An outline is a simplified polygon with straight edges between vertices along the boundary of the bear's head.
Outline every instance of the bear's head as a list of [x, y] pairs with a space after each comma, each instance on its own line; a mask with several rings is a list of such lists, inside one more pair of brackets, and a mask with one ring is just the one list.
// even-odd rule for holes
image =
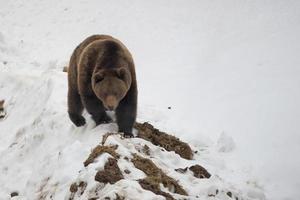
[[126, 68], [124, 67], [120, 67], [122, 68], [112, 69], [102, 69], [95, 72], [94, 73], [92, 77], [92, 86], [93, 90], [96, 95], [102, 102], [105, 108], [109, 110], [115, 110], [119, 104], [120, 101], [124, 98], [128, 91], [131, 85], [132, 80], [130, 71]]

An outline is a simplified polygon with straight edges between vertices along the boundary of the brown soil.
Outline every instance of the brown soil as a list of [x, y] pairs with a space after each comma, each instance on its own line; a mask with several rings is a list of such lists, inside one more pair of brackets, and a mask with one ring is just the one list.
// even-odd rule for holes
[[187, 195], [187, 193], [177, 182], [177, 181], [172, 178], [168, 176], [149, 159], [134, 154], [132, 161], [135, 167], [139, 169], [145, 173], [148, 176], [144, 179], [139, 180], [139, 183], [144, 189], [149, 190], [155, 193], [156, 194], [164, 196], [168, 199], [174, 199], [171, 195], [160, 190], [160, 184], [162, 184], [171, 191], [182, 195]]
[[95, 180], [99, 182], [106, 183], [108, 183], [113, 184], [122, 179], [124, 179], [123, 175], [119, 167], [118, 168], [117, 160], [113, 158], [109, 158], [107, 162], [105, 163], [104, 170], [98, 171], [95, 177]]
[[158, 181], [156, 177], [147, 177], [147, 178], [139, 180], [139, 183], [143, 189], [151, 191], [156, 194], [164, 196], [166, 199], [167, 200], [174, 200], [174, 198], [168, 193], [161, 191], [160, 187], [159, 183], [160, 185], [159, 179]]
[[146, 175], [151, 176], [159, 176], [164, 173], [149, 159], [145, 158], [144, 158], [135, 154], [133, 155], [133, 159], [131, 160], [135, 167], [139, 169], [145, 173]]
[[190, 147], [187, 143], [181, 141], [177, 138], [164, 132], [162, 132], [155, 128], [150, 124], [146, 122], [142, 124], [137, 122], [134, 127], [138, 130], [138, 137], [146, 140], [149, 141], [155, 145], [160, 146], [164, 148], [168, 151], [174, 151], [178, 154], [183, 158], [191, 160], [193, 157], [193, 153]]
[[70, 189], [69, 189], [71, 193], [76, 193], [78, 191], [78, 187], [77, 183], [73, 183], [72, 185], [71, 183]]
[[189, 170], [191, 170], [196, 178], [210, 178], [211, 176], [210, 174], [206, 169], [199, 165], [196, 165], [189, 167]]
[[149, 156], [150, 154], [150, 150], [149, 146], [145, 145], [144, 145], [142, 150], [143, 152], [144, 153]]
[[73, 200], [76, 193], [79, 192], [80, 196], [83, 194], [87, 186], [87, 183], [83, 181], [81, 181], [78, 183], [76, 182], [72, 184], [71, 185], [69, 189], [71, 193], [70, 198], [69, 196], [69, 200]]
[[[128, 162], [132, 162], [135, 167], [136, 168], [142, 171], [146, 174], [146, 178], [137, 180], [143, 189], [151, 191], [156, 194], [164, 196], [168, 200], [173, 200], [177, 198], [173, 197], [174, 193], [181, 195], [188, 196], [187, 192], [182, 187], [178, 182], [178, 181], [166, 175], [163, 170], [156, 166], [152, 160], [139, 155], [151, 156], [151, 150], [149, 146], [145, 145], [141, 146], [137, 149], [141, 154], [133, 154], [133, 158], [121, 157]], [[120, 134], [118, 133], [108, 133], [103, 136], [101, 143], [103, 144], [95, 147], [92, 151], [87, 159], [84, 163], [85, 167], [94, 162], [97, 157], [104, 153], [108, 153], [114, 158], [109, 158], [105, 164], [104, 169], [97, 172], [95, 176], [96, 181], [106, 184], [108, 183], [113, 184], [124, 178], [123, 174], [130, 174], [132, 169], [122, 169], [123, 173], [118, 166], [118, 159], [120, 159], [120, 155], [116, 151], [119, 145], [105, 146], [104, 145], [109, 136]], [[162, 147], [162, 150], [173, 151], [178, 154], [183, 158], [188, 159], [192, 159], [193, 153], [190, 147], [187, 143], [182, 142], [177, 138], [154, 128], [151, 124], [147, 123], [140, 124], [136, 122], [135, 127], [139, 131], [138, 137], [151, 142], [155, 145]], [[208, 178], [211, 176], [207, 170], [199, 165], [194, 165], [189, 167], [176, 169], [175, 170], [181, 173], [185, 173], [189, 170], [192, 171], [194, 176], [198, 178]], [[70, 200], [71, 200], [78, 194], [82, 195], [87, 185], [84, 183], [78, 182], [80, 183], [73, 183], [70, 187]], [[116, 192], [116, 197], [113, 197], [120, 200], [125, 199], [124, 197], [120, 196]], [[96, 196], [91, 196], [89, 200], [97, 199], [99, 198], [96, 192]], [[161, 185], [168, 189], [168, 191], [161, 191]], [[107, 196], [103, 199], [109, 199]]]
[[211, 175], [210, 174], [206, 169], [199, 165], [192, 165], [194, 166], [183, 168], [179, 168], [174, 170], [180, 173], [183, 173], [187, 172], [188, 169], [193, 172], [193, 175], [197, 178], [210, 178]]
[[99, 145], [95, 147], [92, 151], [88, 158], [84, 163], [84, 165], [85, 167], [89, 165], [91, 163], [99, 156], [104, 153], [108, 153], [114, 157], [115, 158], [119, 158], [120, 156], [115, 151], [118, 147], [117, 145], [113, 146], [103, 146]]

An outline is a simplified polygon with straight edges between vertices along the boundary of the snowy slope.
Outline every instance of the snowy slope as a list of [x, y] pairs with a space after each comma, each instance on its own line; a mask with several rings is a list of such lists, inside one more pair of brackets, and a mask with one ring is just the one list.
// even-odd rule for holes
[[[125, 1], [43, 1], [33, 0], [29, 2], [24, 0], [6, 1], [1, 0], [0, 17], [0, 99], [5, 99], [6, 118], [0, 122], [0, 199], [7, 199], [11, 192], [18, 191], [23, 198], [37, 198], [41, 186], [51, 177], [49, 186], [58, 184], [55, 191], [56, 199], [64, 198], [69, 187], [83, 167], [82, 163], [90, 152], [99, 142], [102, 134], [116, 129], [114, 124], [95, 127], [90, 119], [86, 127], [77, 129], [71, 124], [66, 113], [66, 74], [62, 72], [62, 67], [66, 65], [72, 51], [78, 43], [91, 34], [100, 33], [111, 34], [124, 42], [134, 55], [139, 86], [139, 105], [138, 120], [151, 122], [161, 129], [175, 134], [183, 140], [189, 142], [195, 150], [206, 152], [195, 157], [195, 161], [203, 165], [214, 175], [223, 179], [219, 183], [211, 182], [206, 185], [197, 184], [190, 187], [205, 191], [211, 183], [227, 189], [231, 184], [246, 199], [299, 199], [300, 161], [296, 154], [300, 151], [299, 121], [300, 117], [299, 101], [300, 73], [299, 43], [300, 25], [299, 1]], [[166, 165], [171, 166], [171, 161], [166, 160]], [[141, 142], [132, 140], [132, 144]]]
[[[94, 163], [87, 167], [83, 167], [83, 162], [87, 159], [92, 149], [98, 145], [105, 133], [118, 131], [115, 124], [102, 125], [97, 127], [88, 116], [88, 126], [77, 128], [71, 125], [65, 111], [66, 107], [66, 73], [54, 70], [49, 70], [39, 74], [31, 75], [21, 75], [3, 70], [1, 76], [2, 93], [7, 99], [6, 111], [7, 115], [1, 122], [1, 158], [0, 162], [1, 170], [0, 182], [3, 183], [0, 192], [0, 199], [9, 199], [10, 194], [16, 191], [19, 195], [17, 199], [68, 199], [71, 194], [68, 189], [75, 182], [87, 182], [86, 192], [74, 199], [88, 199], [94, 196], [95, 191], [100, 189], [98, 197], [110, 197], [114, 199], [116, 193], [129, 199], [163, 199], [163, 197], [156, 196], [152, 193], [142, 189], [136, 181], [146, 176], [131, 164], [124, 160], [119, 161], [121, 170], [129, 169], [132, 173], [123, 180], [114, 185], [109, 184], [105, 187], [94, 180], [96, 172], [103, 167], [109, 156], [108, 154], [101, 155]], [[240, 199], [264, 199], [263, 191], [259, 187], [242, 183], [238, 185], [219, 176], [219, 169], [231, 173], [229, 169], [224, 169], [224, 163], [220, 160], [218, 151], [224, 152], [230, 151], [234, 144], [225, 135], [216, 148], [201, 144], [193, 147], [193, 151], [199, 151], [191, 162], [182, 158], [172, 152], [163, 152], [161, 148], [140, 139], [121, 139], [118, 135], [107, 140], [106, 145], [118, 145], [118, 153], [123, 156], [131, 158], [133, 153], [137, 153], [145, 144], [150, 147], [150, 158], [170, 176], [181, 183], [189, 195], [189, 199], [211, 199], [210, 195], [216, 195], [215, 199], [232, 199], [227, 196], [227, 191]], [[198, 180], [190, 175], [186, 176], [178, 174], [174, 169], [200, 164], [206, 166], [213, 175], [209, 180]], [[174, 197], [182, 200], [184, 196], [179, 195]], [[6, 82], [11, 82], [7, 87]]]

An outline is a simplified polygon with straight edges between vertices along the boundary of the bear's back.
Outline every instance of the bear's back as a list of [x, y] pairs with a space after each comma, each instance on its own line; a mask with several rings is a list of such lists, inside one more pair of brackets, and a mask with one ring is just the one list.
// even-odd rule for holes
[[73, 54], [74, 54], [76, 58], [76, 62], [78, 65], [79, 61], [79, 60], [84, 49], [89, 45], [95, 41], [99, 40], [100, 41], [108, 39], [112, 39], [114, 38], [108, 35], [93, 35], [87, 38], [76, 47], [76, 49], [75, 49]]
[[110, 36], [102, 35], [97, 36], [92, 36], [88, 38], [83, 42], [81, 47], [82, 49], [78, 59], [78, 67], [80, 71], [82, 70], [89, 71], [88, 74], [92, 73], [94, 70], [94, 68], [101, 69], [112, 69], [120, 67], [127, 67], [131, 73], [134, 78], [135, 76], [135, 70], [132, 56], [126, 46], [120, 41]]

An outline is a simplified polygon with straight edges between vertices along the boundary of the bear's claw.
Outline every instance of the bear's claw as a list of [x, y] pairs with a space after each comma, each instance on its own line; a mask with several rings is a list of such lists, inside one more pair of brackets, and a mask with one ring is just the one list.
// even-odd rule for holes
[[73, 114], [69, 114], [71, 121], [78, 127], [85, 125], [86, 122], [84, 117], [79, 115]]

